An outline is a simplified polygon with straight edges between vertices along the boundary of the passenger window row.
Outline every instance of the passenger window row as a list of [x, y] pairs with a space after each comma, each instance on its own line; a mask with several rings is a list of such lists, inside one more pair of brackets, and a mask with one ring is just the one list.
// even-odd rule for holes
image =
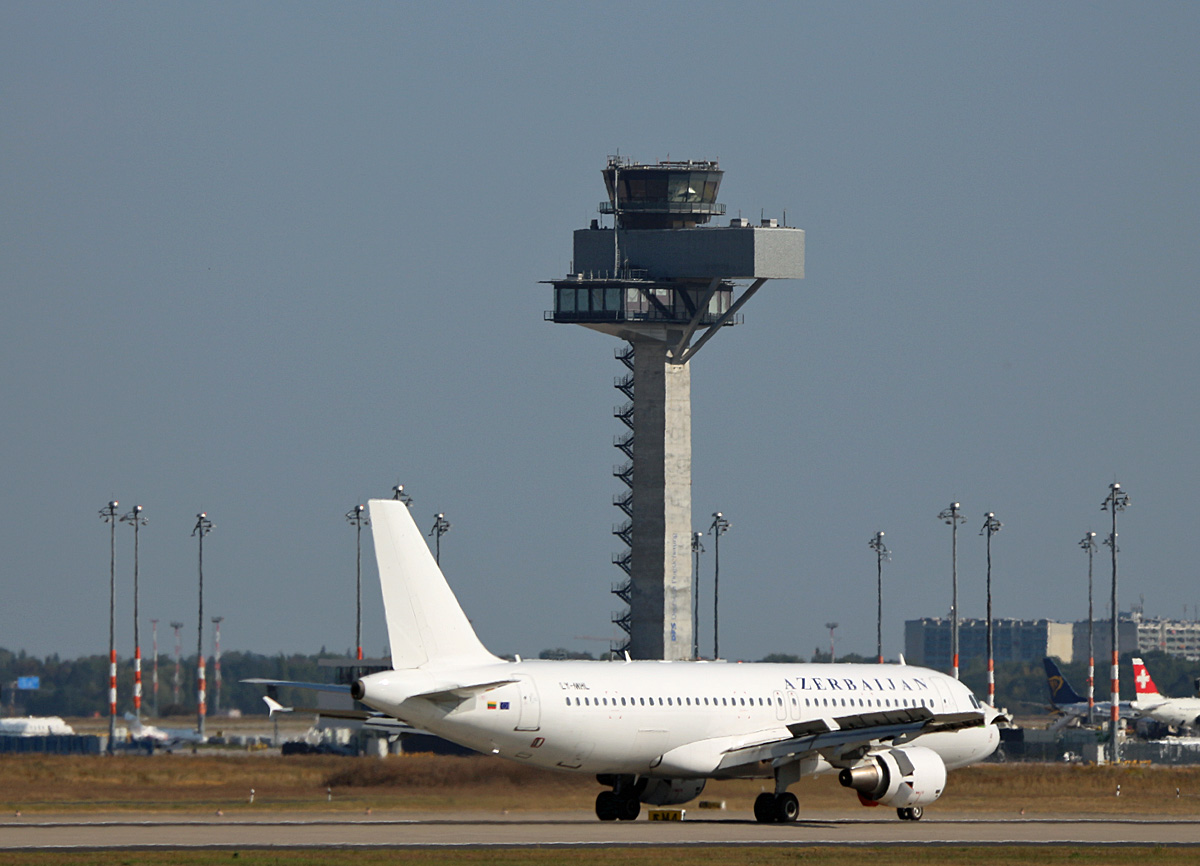
[[[613, 707], [644, 706], [667, 706], [672, 707], [697, 706], [783, 706], [783, 698], [728, 698], [701, 698], [657, 697], [622, 698], [565, 696], [566, 706], [609, 706]], [[805, 698], [804, 705], [808, 707], [891, 708], [926, 707], [933, 709], [933, 700], [909, 698]]]

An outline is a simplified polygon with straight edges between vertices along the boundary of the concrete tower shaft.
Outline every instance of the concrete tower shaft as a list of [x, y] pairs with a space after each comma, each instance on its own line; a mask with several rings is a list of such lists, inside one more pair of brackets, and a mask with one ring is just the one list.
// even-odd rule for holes
[[683, 659], [692, 658], [692, 571], [690, 365], [669, 363], [669, 343], [651, 339], [633, 340], [636, 390], [635, 404], [630, 587], [630, 655], [641, 659]]

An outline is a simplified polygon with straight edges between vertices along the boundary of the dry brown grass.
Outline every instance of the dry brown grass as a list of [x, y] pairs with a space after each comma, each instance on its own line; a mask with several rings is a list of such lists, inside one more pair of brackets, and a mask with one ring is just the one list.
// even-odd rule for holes
[[[0, 755], [0, 809], [44, 811], [259, 809], [388, 809], [421, 811], [447, 809], [530, 811], [591, 810], [599, 786], [592, 777], [545, 771], [494, 758], [415, 755], [384, 759], [312, 756], [278, 757], [147, 756], [111, 757]], [[1026, 764], [980, 766], [951, 772], [945, 796], [929, 810], [943, 813], [982, 812], [1041, 814], [1135, 814], [1200, 815], [1200, 768], [1125, 767], [1121, 768]], [[863, 814], [853, 795], [840, 787], [832, 775], [803, 780], [793, 788], [805, 812]], [[758, 792], [770, 787], [770, 781], [709, 782], [704, 799], [725, 799], [730, 810], [747, 811]], [[250, 788], [255, 789], [255, 805], [248, 804]]]

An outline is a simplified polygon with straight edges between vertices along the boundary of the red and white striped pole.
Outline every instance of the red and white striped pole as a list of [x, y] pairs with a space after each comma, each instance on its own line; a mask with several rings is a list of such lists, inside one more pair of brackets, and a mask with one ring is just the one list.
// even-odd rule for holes
[[1111, 612], [1111, 698], [1110, 721], [1110, 758], [1113, 763], [1120, 762], [1119, 727], [1119, 681], [1118, 574], [1117, 513], [1128, 507], [1130, 500], [1128, 495], [1121, 490], [1120, 484], [1115, 482], [1110, 485], [1110, 493], [1102, 504], [1102, 510], [1111, 512], [1112, 526], [1111, 535], [1103, 542], [1111, 548], [1112, 564]]
[[135, 647], [134, 672], [134, 695], [133, 699], [135, 712], [135, 715], [139, 720], [141, 716], [142, 696], [142, 675], [140, 646]]
[[135, 643], [133, 701], [136, 718], [140, 721], [141, 716], [142, 692], [141, 659], [139, 621], [140, 617], [139, 608], [139, 530], [141, 525], [145, 525], [148, 521], [142, 516], [143, 506], [135, 505], [130, 512], [121, 517], [121, 521], [130, 523], [133, 527], [135, 543], [134, 548], [134, 639]]
[[955, 679], [959, 679], [959, 619], [957, 565], [957, 525], [967, 519], [960, 513], [961, 505], [957, 502], [952, 502], [949, 507], [939, 513], [938, 517], [952, 527], [952, 589], [951, 612], [951, 636], [952, 674]]
[[201, 657], [198, 667], [198, 728], [200, 733], [203, 734], [204, 728], [204, 721], [206, 714], [206, 669], [205, 660]]
[[158, 619], [151, 619], [152, 627], [152, 644], [153, 658], [152, 681], [152, 695], [154, 714], [156, 718], [159, 712], [158, 693], [159, 682], [158, 675], [158, 660], [157, 627]]
[[213, 529], [213, 524], [207, 517], [206, 513], [202, 512], [197, 515], [197, 520], [192, 535], [198, 537], [198, 564], [199, 586], [197, 663], [198, 667], [197, 686], [197, 733], [202, 741], [205, 737], [206, 696], [205, 677], [205, 659], [203, 651], [203, 538]]
[[181, 634], [182, 622], [172, 622], [171, 625], [174, 631], [175, 641], [175, 666], [173, 680], [173, 703], [178, 705], [180, 701], [181, 673], [181, 655], [182, 651]]
[[110, 650], [109, 685], [108, 693], [110, 710], [110, 716], [114, 723], [114, 728], [117, 709], [117, 658], [115, 650]]
[[220, 639], [220, 627], [223, 617], [212, 617], [215, 632], [214, 643], [214, 666], [215, 694], [214, 713], [219, 715], [221, 710], [221, 662]]
[[114, 500], [99, 512], [101, 519], [110, 524], [110, 602], [109, 655], [110, 661], [109, 684], [109, 707], [110, 713], [107, 752], [112, 755], [115, 747], [116, 725], [116, 662], [115, 639], [115, 527], [118, 520], [117, 513], [118, 501]]
[[985, 516], [985, 522], [980, 534], [986, 534], [987, 542], [987, 574], [986, 581], [987, 629], [986, 633], [987, 641], [987, 679], [988, 695], [987, 702], [989, 706], [995, 706], [994, 658], [993, 645], [993, 626], [991, 576], [992, 565], [991, 554], [991, 536], [1002, 528], [1002, 523], [997, 520], [994, 513], [988, 512]]

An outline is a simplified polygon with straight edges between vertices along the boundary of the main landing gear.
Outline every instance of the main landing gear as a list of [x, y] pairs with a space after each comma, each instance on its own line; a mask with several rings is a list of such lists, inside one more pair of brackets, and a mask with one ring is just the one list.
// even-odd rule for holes
[[761, 823], [788, 823], [797, 821], [799, 813], [799, 803], [795, 795], [789, 792], [774, 794], [763, 792], [756, 798], [753, 811], [756, 820]]
[[897, 809], [897, 815], [901, 820], [918, 821], [923, 817], [923, 807], [918, 806], [912, 807], [903, 807]]
[[639, 789], [634, 781], [634, 777], [614, 776], [597, 776], [601, 784], [612, 784], [614, 789], [602, 791], [597, 795], [595, 806], [596, 816], [603, 821], [632, 821], [637, 819], [640, 813]]

